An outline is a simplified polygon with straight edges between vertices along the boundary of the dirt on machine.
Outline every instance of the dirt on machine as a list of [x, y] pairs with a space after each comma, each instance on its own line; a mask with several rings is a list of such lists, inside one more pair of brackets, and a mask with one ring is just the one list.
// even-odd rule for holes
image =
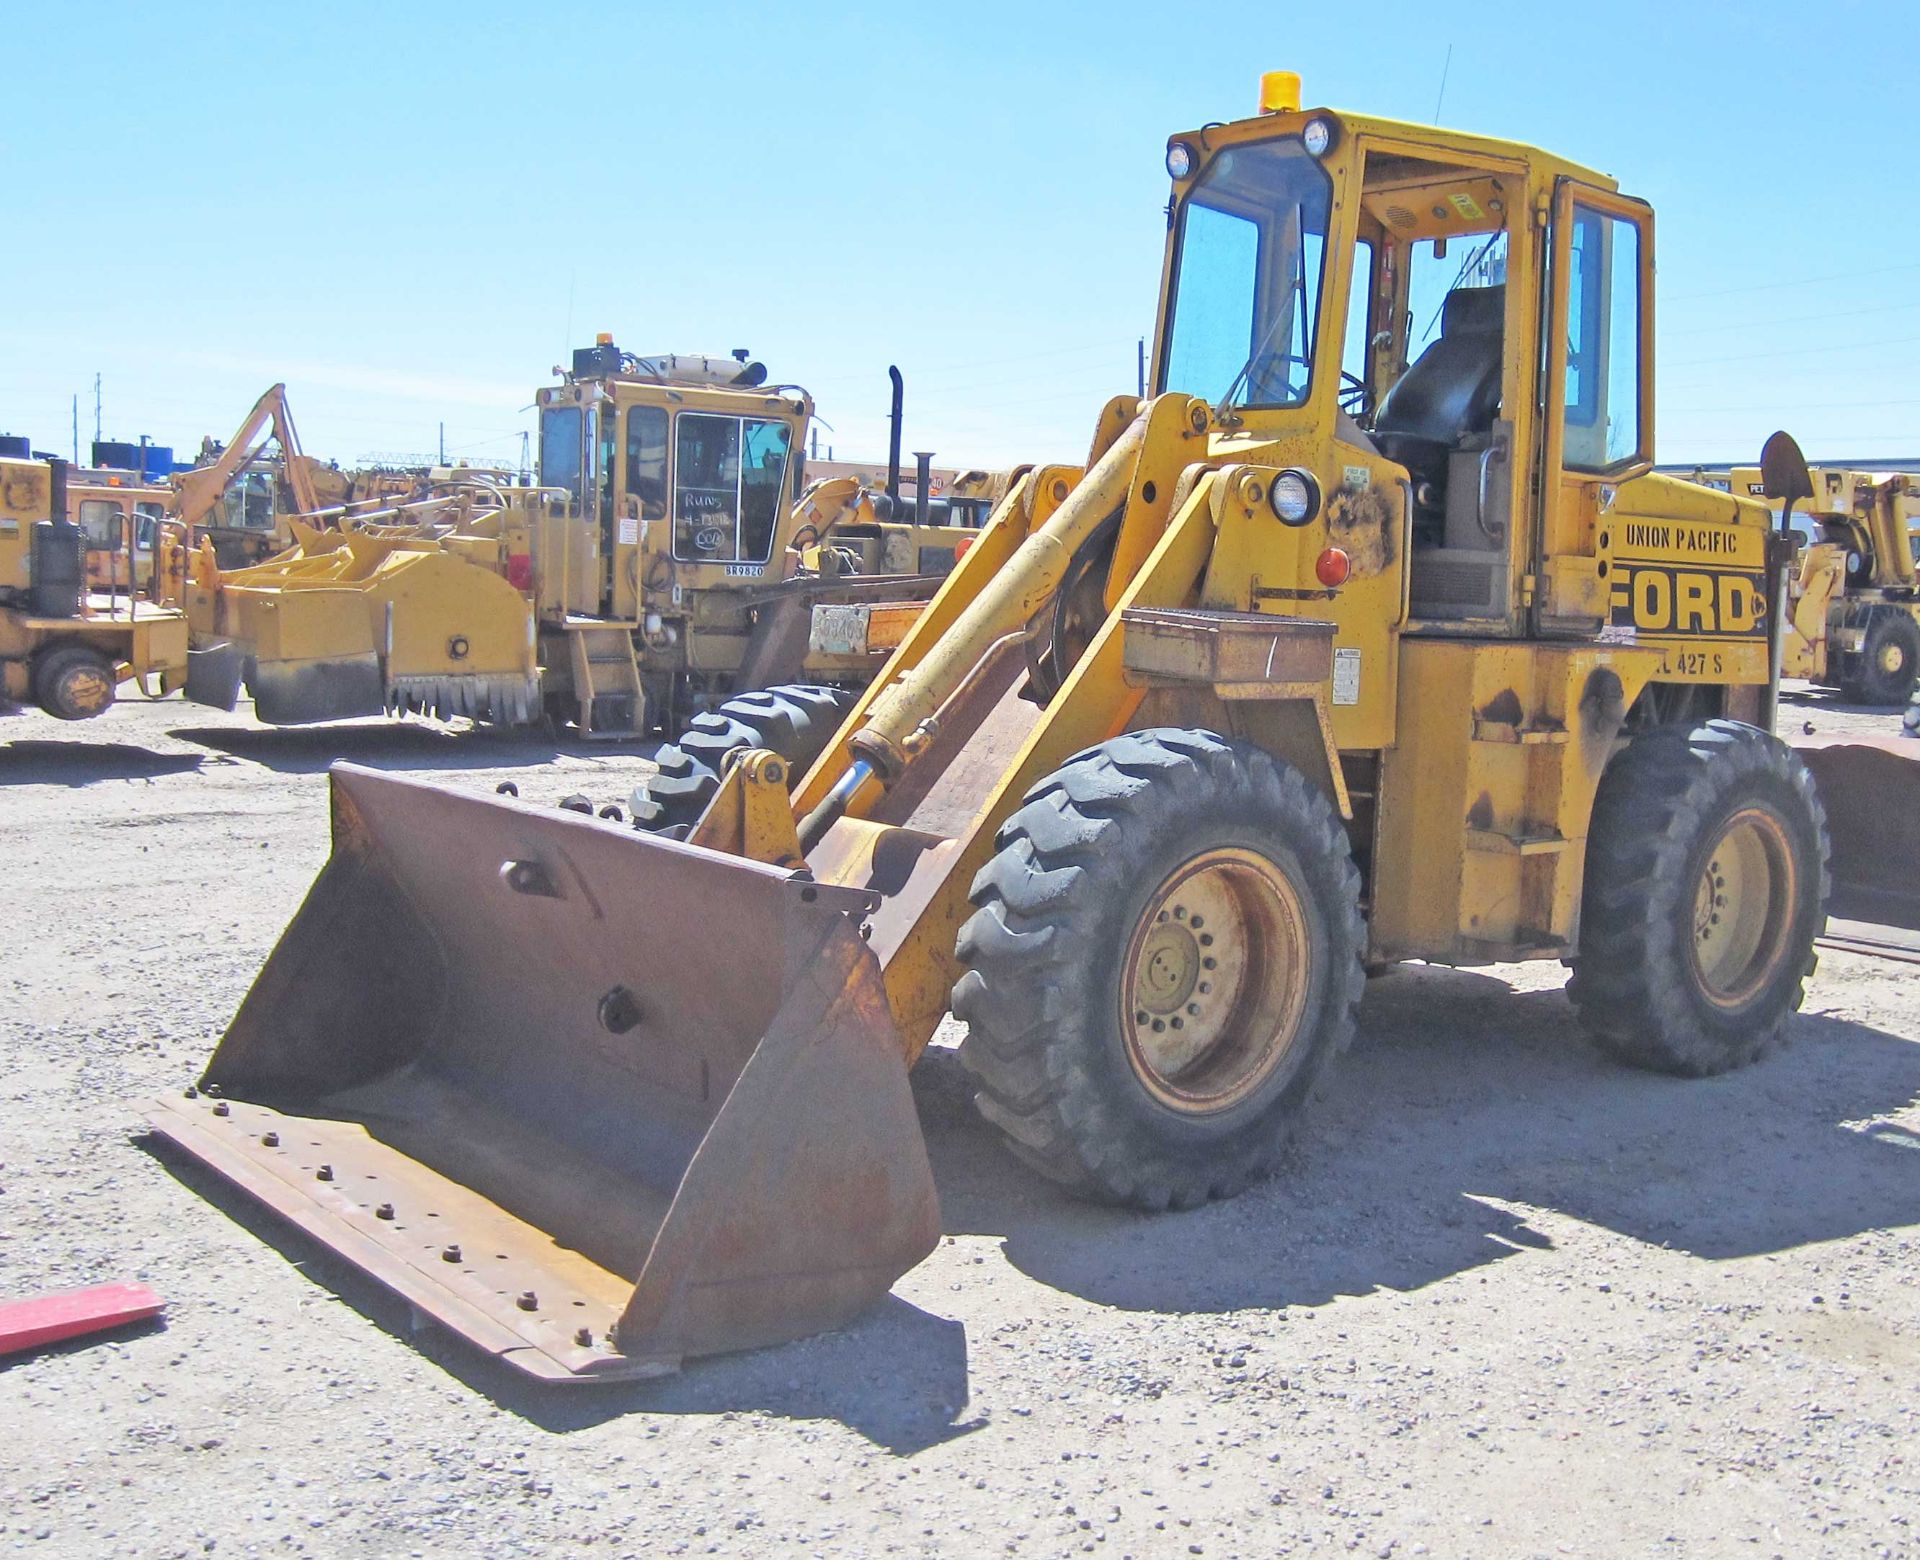
[[1652, 473], [1653, 212], [1599, 172], [1511, 141], [1300, 106], [1295, 77], [1265, 78], [1259, 115], [1170, 138], [1171, 207], [1150, 388], [1100, 410], [1086, 462], [1025, 472], [795, 787], [777, 745], [743, 744], [682, 838], [335, 767], [333, 856], [195, 1087], [156, 1106], [158, 1129], [311, 1235], [516, 1366], [570, 1380], [659, 1370], [692, 1355], [803, 1334], [850, 1314], [926, 1254], [940, 1227], [906, 1076], [951, 1008], [984, 1124], [1036, 1173], [1097, 1201], [1161, 1211], [1228, 1196], [1281, 1169], [1288, 1134], [1351, 1038], [1366, 971], [1399, 962], [1565, 961], [1576, 1011], [1595, 1045], [1624, 1064], [1693, 1077], [1747, 1065], [1784, 1041], [1828, 913], [1829, 823], [1807, 765], [1771, 732], [1787, 559], [1768, 506], [1807, 480], [1777, 446], [1765, 502]]
[[[422, 712], [514, 725], [547, 717], [589, 738], [676, 732], [694, 715], [732, 693], [802, 676], [852, 687], [872, 676], [978, 527], [882, 519], [883, 502], [853, 479], [807, 482], [804, 455], [813, 406], [804, 389], [767, 385], [765, 367], [741, 358], [637, 357], [604, 340], [577, 353], [561, 384], [540, 391], [539, 481], [529, 487], [455, 469], [416, 495], [381, 508], [337, 507], [294, 519], [294, 546], [247, 568], [229, 568], [202, 543], [183, 588], [198, 663], [189, 696], [230, 709], [244, 685], [262, 719], [288, 724], [366, 714]], [[941, 518], [972, 516], [964, 497], [952, 498]]]

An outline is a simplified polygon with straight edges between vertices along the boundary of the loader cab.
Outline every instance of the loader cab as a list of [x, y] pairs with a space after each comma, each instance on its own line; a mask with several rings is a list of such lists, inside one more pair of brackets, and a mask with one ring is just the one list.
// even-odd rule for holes
[[1155, 387], [1206, 398], [1225, 432], [1214, 454], [1230, 458], [1234, 439], [1271, 438], [1279, 465], [1310, 452], [1331, 536], [1360, 509], [1379, 517], [1374, 559], [1405, 564], [1404, 631], [1472, 636], [1593, 631], [1607, 598], [1596, 542], [1598, 515], [1616, 485], [1651, 469], [1651, 212], [1615, 193], [1609, 180], [1525, 147], [1409, 125], [1295, 109], [1177, 137], [1168, 146], [1174, 194]]

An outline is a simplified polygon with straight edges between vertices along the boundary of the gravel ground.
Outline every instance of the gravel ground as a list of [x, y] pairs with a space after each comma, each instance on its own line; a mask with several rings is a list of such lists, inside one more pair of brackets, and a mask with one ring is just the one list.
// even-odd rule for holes
[[[9, 1047], [0, 1096], [0, 1294], [140, 1278], [169, 1300], [164, 1325], [17, 1360], [0, 1373], [0, 1549], [47, 1555], [1095, 1554], [1260, 1556], [1316, 1546], [1373, 1555], [1919, 1553], [1920, 989], [1909, 966], [1826, 952], [1790, 1048], [1739, 1076], [1691, 1084], [1617, 1070], [1578, 1039], [1556, 967], [1406, 968], [1370, 985], [1359, 1040], [1300, 1137], [1292, 1172], [1225, 1206], [1155, 1218], [1072, 1203], [1015, 1167], [975, 1122], [951, 1050], [937, 1045], [914, 1075], [947, 1220], [945, 1242], [865, 1319], [836, 1335], [696, 1365], [661, 1383], [590, 1389], [536, 1389], [410, 1321], [406, 1307], [141, 1140], [140, 1097], [193, 1077], [326, 854], [324, 766], [335, 756], [483, 790], [512, 777], [529, 799], [620, 798], [646, 766], [636, 750], [569, 750], [415, 723], [282, 732], [170, 702], [128, 705], [79, 728], [24, 712], [0, 717], [0, 896], [11, 932], [0, 968]], [[1897, 728], [1802, 692], [1782, 723]]]

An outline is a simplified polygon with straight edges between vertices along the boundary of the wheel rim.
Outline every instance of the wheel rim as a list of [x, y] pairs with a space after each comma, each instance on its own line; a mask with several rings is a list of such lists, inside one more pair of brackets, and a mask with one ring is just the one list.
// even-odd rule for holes
[[1300, 1038], [1310, 973], [1310, 945], [1304, 908], [1298, 892], [1273, 862], [1251, 850], [1224, 848], [1202, 853], [1176, 870], [1153, 892], [1129, 942], [1121, 977], [1121, 1027], [1130, 1064], [1146, 1089], [1163, 1104], [1189, 1114], [1206, 1114], [1230, 1108], [1258, 1088], [1289, 1057]]
[[1748, 1000], [1770, 980], [1787, 950], [1791, 906], [1797, 897], [1793, 854], [1782, 823], [1770, 812], [1749, 807], [1730, 816], [1702, 856], [1693, 904], [1691, 952], [1703, 992], [1716, 1006], [1735, 1007]]
[[1896, 640], [1890, 640], [1881, 646], [1878, 658], [1879, 668], [1882, 673], [1888, 675], [1898, 675], [1906, 669], [1907, 654], [1905, 646]]
[[104, 710], [112, 700], [114, 690], [111, 676], [92, 664], [82, 664], [74, 667], [59, 679], [58, 696], [61, 703], [70, 710], [90, 714]]

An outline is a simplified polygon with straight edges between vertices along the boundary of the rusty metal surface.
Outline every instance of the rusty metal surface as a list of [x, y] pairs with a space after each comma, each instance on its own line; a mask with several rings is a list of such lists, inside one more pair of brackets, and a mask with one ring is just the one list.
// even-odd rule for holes
[[575, 814], [464, 794], [340, 765], [334, 769], [335, 852], [235, 1018], [195, 1094], [155, 1102], [157, 1130], [476, 1345], [537, 1376], [595, 1380], [671, 1369], [684, 1357], [780, 1341], [849, 1321], [934, 1246], [940, 1225], [932, 1181], [876, 963], [852, 918], [867, 896]]
[[1832, 917], [1920, 931], [1920, 743], [1908, 738], [1831, 735], [1787, 739], [1812, 771], [1827, 814], [1832, 844]]

